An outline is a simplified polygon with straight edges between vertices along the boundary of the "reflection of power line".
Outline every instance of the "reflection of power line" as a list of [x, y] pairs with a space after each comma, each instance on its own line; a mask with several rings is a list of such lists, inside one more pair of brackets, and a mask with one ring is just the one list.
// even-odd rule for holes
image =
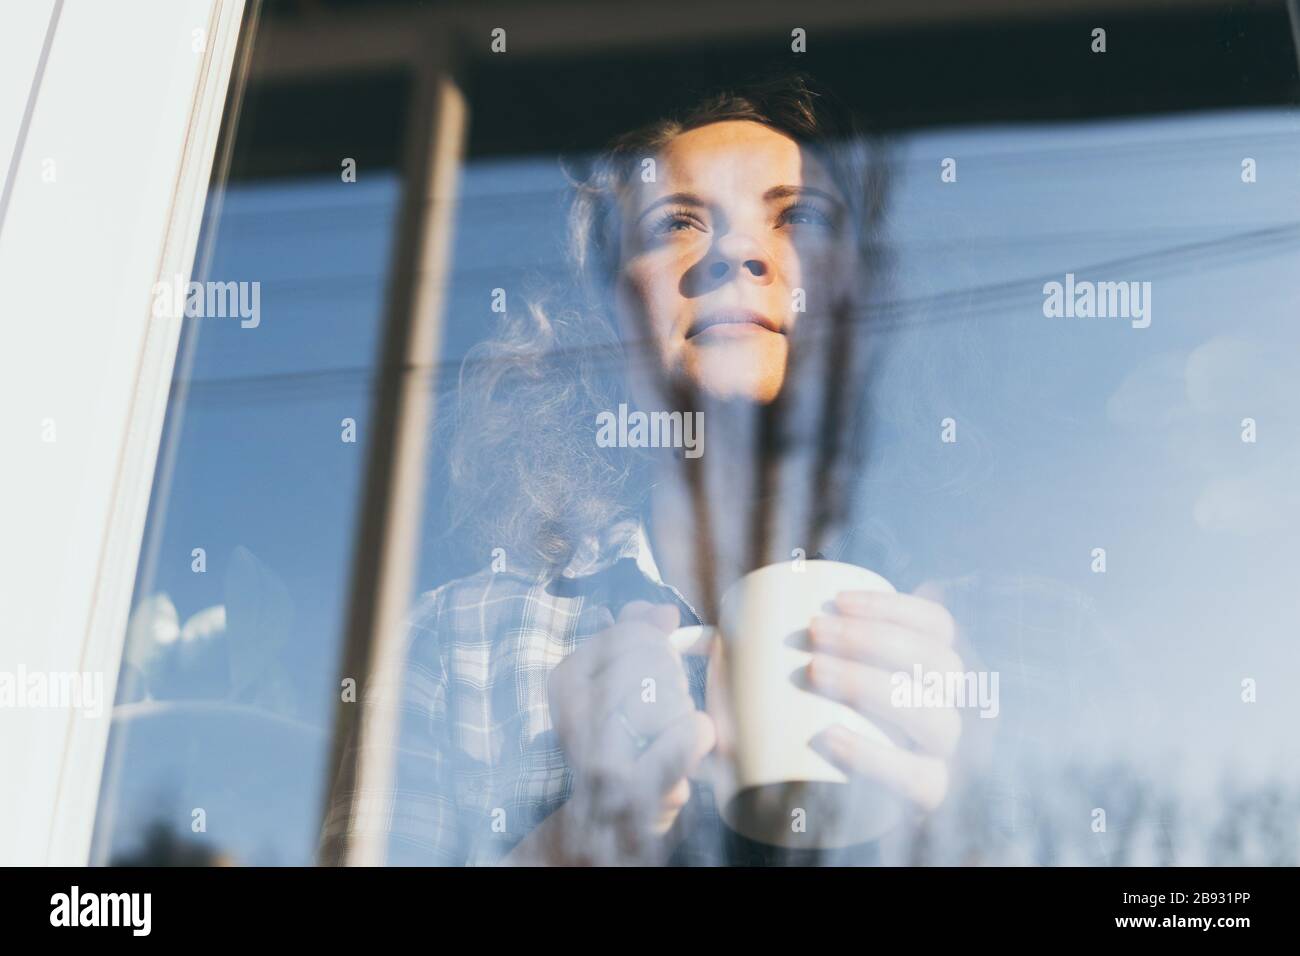
[[[492, 356], [445, 357], [426, 366], [385, 369], [378, 366], [296, 372], [193, 381], [189, 384], [191, 401], [220, 402], [283, 400], [315, 395], [334, 389], [368, 389], [385, 374], [417, 374], [439, 380], [463, 366], [495, 361]], [[1263, 254], [1276, 255], [1300, 245], [1300, 223], [1259, 229], [1210, 240], [1204, 240], [1068, 269], [1081, 277], [1103, 274], [1117, 279], [1138, 274], [1144, 279], [1222, 265]], [[906, 299], [881, 300], [870, 305], [857, 320], [872, 323], [872, 331], [895, 331], [907, 325], [929, 325], [982, 315], [1027, 296], [1040, 296], [1043, 282], [1061, 278], [1061, 272], [1044, 274]], [[545, 362], [560, 362], [588, 353], [597, 359], [609, 346], [583, 345], [547, 351]], [[625, 349], [648, 356], [652, 352], [648, 340], [625, 343]], [[623, 360], [611, 354], [605, 361], [612, 365]], [[914, 315], [925, 316], [922, 322], [905, 320]]]
[[239, 235], [270, 230], [321, 228], [332, 228], [340, 221], [345, 221], [348, 226], [371, 225], [387, 227], [393, 224], [403, 208], [450, 205], [460, 215], [467, 211], [475, 214], [502, 213], [502, 219], [517, 212], [521, 205], [562, 205], [569, 195], [568, 188], [560, 181], [545, 187], [499, 193], [445, 197], [429, 197], [416, 200], [385, 197], [370, 204], [342, 206], [327, 203], [279, 208], [258, 208], [234, 211], [224, 210], [215, 222], [224, 234], [227, 229]]
[[[1021, 147], [1011, 150], [984, 153], [968, 149], [969, 143], [946, 141], [947, 137], [936, 137], [934, 141], [925, 143], [927, 151], [924, 155], [910, 153], [881, 160], [882, 164], [893, 169], [902, 169], [915, 165], [930, 170], [935, 163], [930, 153], [935, 149], [962, 146], [962, 162], [980, 166], [1053, 165], [1053, 175], [1058, 175], [1064, 163], [1087, 163], [1095, 166], [1099, 156], [1120, 158], [1146, 155], [1169, 165], [1170, 170], [1190, 167], [1195, 162], [1203, 162], [1204, 151], [1218, 147], [1224, 148], [1249, 146], [1254, 151], [1270, 145], [1300, 147], [1300, 130], [1292, 129], [1267, 132], [1243, 132], [1236, 135], [1192, 137], [1172, 137], [1114, 144], [1082, 144], [1075, 146]], [[904, 151], [916, 148], [916, 143], [903, 143], [900, 148]], [[1189, 151], [1196, 151], [1195, 161], [1189, 155]], [[1295, 117], [1300, 117], [1300, 112], [1291, 111]]]
[[234, 406], [275, 401], [307, 400], [369, 390], [378, 376], [378, 369], [371, 367], [346, 368], [276, 373], [262, 375], [192, 381], [188, 387], [188, 402], [199, 404], [216, 403], [224, 406]]
[[1067, 231], [1022, 232], [1016, 235], [985, 233], [968, 233], [958, 236], [938, 236], [890, 237], [890, 247], [897, 250], [924, 250], [953, 247], [995, 247], [1040, 246], [1056, 244], [1113, 243], [1129, 243], [1161, 237], [1175, 238], [1201, 234], [1213, 239], [1223, 239], [1223, 230], [1243, 224], [1239, 223], [1208, 223], [1193, 227], [1176, 226], [1162, 227], [1144, 226], [1140, 228], [1082, 229]]
[[353, 206], [334, 206], [325, 204], [281, 209], [262, 208], [234, 211], [224, 210], [215, 224], [221, 230], [222, 242], [229, 241], [229, 236], [242, 236], [250, 233], [255, 234], [272, 229], [276, 231], [292, 229], [306, 232], [338, 227], [341, 222], [350, 228], [364, 226], [389, 227], [395, 219], [397, 212], [396, 204], [389, 199], [368, 204]]
[[[1081, 277], [1103, 275], [1114, 280], [1139, 275], [1145, 280], [1203, 268], [1214, 268], [1260, 254], [1277, 255], [1300, 244], [1300, 223], [1262, 228], [1215, 239], [1199, 241], [1067, 269]], [[1061, 278], [1061, 273], [1054, 272], [971, 288], [953, 290], [923, 297], [880, 302], [862, 319], [885, 324], [911, 314], [948, 313], [941, 319], [930, 314], [930, 321], [946, 321], [978, 315], [1030, 294], [1040, 295], [1043, 283]]]
[[545, 207], [549, 218], [551, 207], [565, 198], [563, 189], [558, 186], [552, 189], [519, 194], [514, 196], [444, 199], [428, 199], [417, 202], [398, 204], [389, 202], [379, 203], [372, 209], [322, 206], [287, 210], [247, 210], [237, 214], [223, 213], [217, 225], [220, 230], [219, 242], [224, 243], [242, 239], [301, 232], [304, 238], [320, 238], [318, 234], [333, 231], [335, 236], [361, 228], [369, 228], [387, 237], [401, 210], [398, 205], [430, 206], [451, 205], [458, 217], [471, 216], [478, 222], [530, 228], [529, 218], [520, 214], [522, 207]]
[[365, 292], [373, 294], [373, 287], [385, 284], [389, 280], [387, 275], [374, 273], [343, 275], [303, 276], [291, 278], [245, 279], [251, 274], [240, 270], [227, 269], [208, 277], [209, 282], [246, 281], [258, 281], [262, 293], [273, 293], [277, 296], [290, 295], [299, 298], [314, 296], [327, 296], [335, 298], [351, 287], [355, 287], [358, 294]]

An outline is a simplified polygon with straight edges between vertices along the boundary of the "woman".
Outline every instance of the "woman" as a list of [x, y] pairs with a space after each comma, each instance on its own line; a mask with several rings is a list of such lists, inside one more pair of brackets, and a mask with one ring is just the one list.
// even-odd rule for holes
[[[704, 667], [675, 653], [666, 635], [680, 625], [714, 619], [719, 592], [752, 568], [834, 549], [850, 522], [852, 479], [865, 447], [863, 392], [870, 364], [862, 312], [879, 260], [874, 240], [884, 191], [848, 114], [798, 76], [727, 91], [615, 142], [578, 186], [569, 224], [582, 305], [554, 313], [536, 301], [497, 343], [465, 364], [454, 466], [461, 515], [492, 567], [428, 593], [415, 610], [403, 683], [394, 792], [366, 795], [327, 824], [327, 831], [386, 830], [390, 863], [632, 863], [812, 862], [814, 858], [745, 841], [720, 825], [707, 787], [690, 779], [715, 742], [715, 727], [702, 709]], [[925, 813], [943, 801], [961, 722], [952, 708], [891, 708], [890, 674], [914, 669], [960, 671], [951, 618], [940, 605], [915, 595], [843, 593], [834, 612], [812, 621], [808, 686], [895, 730], [911, 747], [886, 748], [840, 728], [813, 744], [851, 778], [898, 791]], [[670, 413], [704, 426], [691, 448], [626, 448], [597, 440], [597, 422], [621, 410]], [[648, 678], [654, 680], [657, 707], [635, 707]], [[836, 856], [835, 862], [871, 862], [870, 846]]]

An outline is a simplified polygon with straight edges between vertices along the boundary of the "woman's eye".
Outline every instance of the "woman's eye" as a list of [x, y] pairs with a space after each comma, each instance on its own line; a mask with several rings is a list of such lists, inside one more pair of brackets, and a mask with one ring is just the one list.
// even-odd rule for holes
[[805, 204], [795, 204], [783, 211], [780, 218], [780, 224], [809, 225], [814, 225], [831, 229], [834, 225], [833, 217], [814, 206]]
[[651, 227], [651, 235], [658, 236], [683, 232], [688, 230], [701, 228], [701, 224], [698, 218], [690, 212], [678, 210], [669, 210], [655, 220]]

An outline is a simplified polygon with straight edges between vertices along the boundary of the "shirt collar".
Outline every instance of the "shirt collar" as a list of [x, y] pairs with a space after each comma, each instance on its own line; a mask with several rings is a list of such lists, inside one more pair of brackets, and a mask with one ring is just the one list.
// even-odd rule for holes
[[635, 552], [634, 557], [638, 568], [655, 584], [661, 586], [666, 586], [662, 578], [649, 541], [644, 522], [638, 522], [635, 531], [633, 545]]
[[658, 567], [651, 550], [644, 523], [638, 519], [626, 519], [616, 523], [603, 534], [590, 536], [584, 540], [560, 574], [561, 578], [572, 579], [592, 575], [607, 569], [620, 560], [629, 558], [634, 560], [638, 568], [655, 584], [663, 585]]

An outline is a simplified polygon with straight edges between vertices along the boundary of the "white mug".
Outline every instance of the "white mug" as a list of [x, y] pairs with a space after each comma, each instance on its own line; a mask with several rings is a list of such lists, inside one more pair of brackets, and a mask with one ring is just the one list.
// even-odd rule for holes
[[809, 745], [811, 739], [835, 723], [891, 747], [896, 745], [889, 735], [855, 710], [801, 686], [804, 669], [810, 659], [807, 630], [813, 616], [833, 613], [834, 596], [845, 590], [895, 591], [882, 576], [855, 565], [825, 560], [803, 560], [770, 565], [745, 575], [722, 595], [718, 627], [696, 626], [677, 629], [669, 638], [681, 654], [709, 654], [706, 706], [717, 728], [718, 744], [697, 776], [712, 786], [719, 813], [730, 828], [751, 839], [782, 847], [828, 849], [874, 840], [898, 824], [902, 813], [902, 801], [882, 786], [849, 777]]

